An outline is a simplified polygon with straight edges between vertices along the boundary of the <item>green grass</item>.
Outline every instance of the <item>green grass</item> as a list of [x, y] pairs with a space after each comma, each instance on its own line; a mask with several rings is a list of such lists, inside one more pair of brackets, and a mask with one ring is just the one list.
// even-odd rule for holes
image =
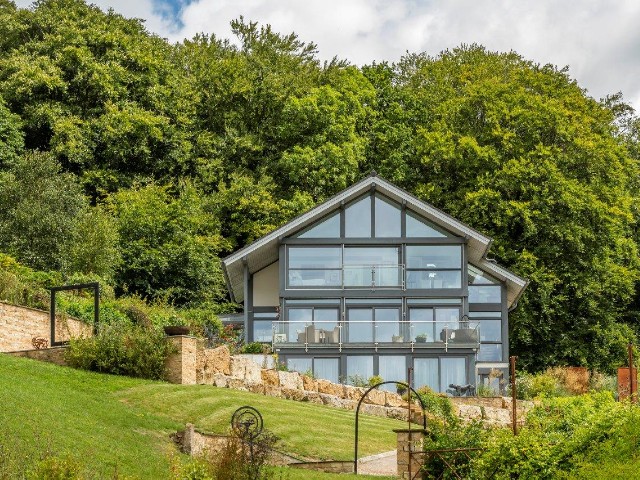
[[[68, 454], [80, 461], [91, 478], [112, 478], [114, 473], [146, 479], [169, 478], [171, 458], [181, 457], [168, 436], [189, 422], [206, 431], [223, 432], [227, 429], [232, 412], [240, 406], [249, 404], [263, 412], [265, 427], [283, 439], [279, 449], [302, 456], [327, 459], [347, 460], [352, 458], [354, 412], [206, 386], [182, 386], [86, 372], [0, 354], [0, 442], [18, 449], [20, 454], [39, 453], [50, 448], [57, 455]], [[404, 427], [404, 422], [362, 415], [360, 428], [360, 456], [391, 450], [395, 447], [395, 437], [391, 429]], [[283, 478], [328, 480], [348, 477], [288, 469]]]
[[[355, 412], [318, 405], [274, 398], [245, 392], [206, 386], [179, 386], [167, 384], [150, 384], [131, 388], [117, 395], [127, 403], [159, 414], [183, 424], [192, 423], [201, 430], [214, 433], [224, 433], [228, 431], [230, 419], [235, 409], [244, 405], [250, 405], [261, 411], [265, 427], [281, 438], [280, 450], [316, 459], [353, 460]], [[359, 456], [365, 456], [395, 449], [396, 435], [391, 431], [395, 428], [406, 428], [406, 422], [361, 414], [359, 432]]]

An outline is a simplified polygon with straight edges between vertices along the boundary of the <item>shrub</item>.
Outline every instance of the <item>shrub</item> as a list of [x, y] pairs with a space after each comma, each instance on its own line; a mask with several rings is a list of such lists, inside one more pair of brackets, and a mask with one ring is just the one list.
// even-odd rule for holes
[[378, 375], [374, 375], [368, 379], [367, 384], [368, 387], [372, 387], [380, 383], [384, 382], [383, 378], [382, 377]]
[[65, 353], [65, 358], [69, 365], [78, 368], [105, 373], [152, 379], [162, 379], [164, 372], [164, 364], [166, 359], [171, 352], [171, 348], [162, 333], [157, 330], [149, 330], [136, 326], [113, 325], [111, 326], [102, 326], [98, 335], [94, 337], [72, 339]]
[[264, 353], [265, 347], [269, 347], [259, 342], [250, 342], [252, 343], [245, 344], [241, 349], [241, 353], [246, 354], [260, 354]]

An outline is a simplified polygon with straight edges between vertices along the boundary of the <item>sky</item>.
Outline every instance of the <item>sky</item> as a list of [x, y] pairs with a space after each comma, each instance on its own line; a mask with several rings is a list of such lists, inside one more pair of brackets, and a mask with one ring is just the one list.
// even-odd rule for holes
[[[394, 62], [407, 52], [425, 52], [434, 56], [443, 50], [464, 44], [479, 43], [493, 51], [513, 51], [537, 63], [569, 67], [569, 74], [596, 99], [621, 91], [626, 101], [640, 112], [640, 1], [634, 0], [322, 0], [91, 0], [102, 9], [112, 8], [125, 16], [144, 19], [149, 30], [175, 42], [202, 32], [233, 40], [229, 23], [242, 15], [245, 19], [271, 25], [274, 31], [285, 34], [295, 32], [302, 41], [317, 43], [319, 59], [328, 60], [336, 56], [358, 66], [384, 60]], [[29, 6], [32, 0], [17, 0], [17, 5], [24, 7]]]

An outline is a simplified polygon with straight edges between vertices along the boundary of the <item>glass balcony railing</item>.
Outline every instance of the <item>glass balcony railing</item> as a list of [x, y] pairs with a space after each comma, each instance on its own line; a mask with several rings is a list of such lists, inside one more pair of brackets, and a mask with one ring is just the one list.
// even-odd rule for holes
[[404, 288], [404, 265], [343, 265], [343, 286], [346, 288], [356, 288], [360, 287], [365, 288]]
[[389, 321], [365, 321], [331, 322], [300, 322], [274, 321], [273, 326], [273, 343], [303, 346], [316, 345], [347, 345], [388, 344], [388, 346], [401, 346], [397, 344], [414, 347], [426, 346], [452, 348], [470, 348], [479, 346], [480, 335], [478, 322], [459, 322], [411, 321], [407, 322]]

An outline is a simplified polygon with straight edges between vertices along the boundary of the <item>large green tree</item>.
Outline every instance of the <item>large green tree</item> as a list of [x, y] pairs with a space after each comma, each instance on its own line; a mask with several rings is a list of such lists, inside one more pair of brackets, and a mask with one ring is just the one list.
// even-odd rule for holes
[[[624, 344], [635, 339], [634, 332], [620, 321], [633, 295], [638, 273], [637, 247], [634, 236], [637, 165], [618, 134], [613, 110], [589, 97], [563, 69], [533, 64], [514, 53], [496, 54], [475, 45], [441, 53], [438, 57], [410, 54], [394, 67], [392, 76], [388, 66], [371, 67], [367, 73], [377, 87], [379, 100], [391, 99], [372, 128], [372, 142], [383, 155], [393, 144], [402, 148], [393, 157], [371, 158], [372, 164], [389, 173], [411, 191], [494, 238], [492, 253], [499, 261], [532, 281], [527, 292], [511, 316], [511, 346], [525, 368], [538, 369], [550, 364], [570, 363], [609, 369], [623, 360]], [[381, 126], [398, 120], [404, 125], [385, 132]], [[389, 85], [397, 85], [398, 92], [389, 92]]]

